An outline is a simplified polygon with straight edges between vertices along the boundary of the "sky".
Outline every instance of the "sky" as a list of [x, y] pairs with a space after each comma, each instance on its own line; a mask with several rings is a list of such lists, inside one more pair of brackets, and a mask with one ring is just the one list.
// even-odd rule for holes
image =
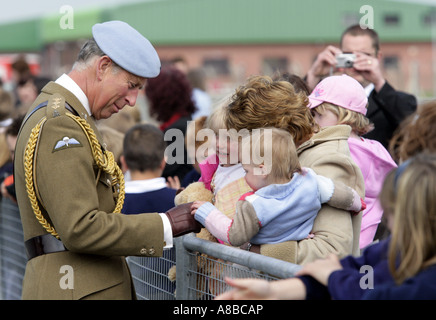
[[67, 5], [71, 6], [75, 10], [80, 10], [102, 6], [107, 7], [136, 2], [140, 2], [151, 1], [149, 0], [75, 0], [41, 0], [37, 1], [33, 0], [8, 0], [7, 2], [3, 0], [2, 6], [0, 12], [0, 24], [15, 21], [24, 20], [30, 18], [40, 17], [46, 15], [57, 14], [62, 6]]
[[[37, 0], [39, 1], [31, 0], [8, 0], [7, 2], [3, 0], [2, 6], [0, 12], [0, 24], [32, 18], [59, 13], [60, 8], [65, 5], [70, 5], [75, 10], [81, 10], [100, 6], [104, 6], [106, 7], [135, 2], [154, 1], [163, 1], [161, 0]], [[436, 6], [436, 0], [390, 0], [393, 1], [416, 3], [432, 4]], [[359, 0], [363, 2], [366, 0]]]

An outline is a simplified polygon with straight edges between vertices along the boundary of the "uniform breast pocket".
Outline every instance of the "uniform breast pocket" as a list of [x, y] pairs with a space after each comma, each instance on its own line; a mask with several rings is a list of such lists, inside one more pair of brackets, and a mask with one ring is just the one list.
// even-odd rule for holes
[[103, 171], [101, 171], [99, 175], [99, 177], [98, 182], [104, 186], [108, 188], [111, 188], [112, 184], [112, 176], [107, 173]]
[[99, 198], [100, 205], [100, 209], [104, 210], [109, 212], [113, 210], [118, 194], [117, 188], [113, 184], [113, 180], [111, 175], [103, 171], [101, 171], [97, 181], [97, 190]]

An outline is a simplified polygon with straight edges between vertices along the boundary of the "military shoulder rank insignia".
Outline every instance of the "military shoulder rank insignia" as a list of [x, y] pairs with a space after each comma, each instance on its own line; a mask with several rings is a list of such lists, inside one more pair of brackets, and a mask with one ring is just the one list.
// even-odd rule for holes
[[50, 98], [47, 105], [46, 115], [48, 119], [54, 118], [62, 115], [66, 113], [65, 104], [65, 98], [59, 94], [55, 92]]
[[77, 139], [68, 137], [63, 137], [61, 140], [57, 141], [55, 146], [54, 147], [53, 152], [69, 148], [76, 147], [81, 147], [82, 145]]

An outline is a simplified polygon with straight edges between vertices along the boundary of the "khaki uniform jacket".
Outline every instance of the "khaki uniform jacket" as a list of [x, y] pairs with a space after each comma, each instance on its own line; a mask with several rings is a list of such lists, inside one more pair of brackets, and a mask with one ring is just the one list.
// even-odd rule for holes
[[[25, 148], [31, 131], [42, 118], [47, 115], [47, 119], [40, 133], [34, 166], [35, 188], [39, 196], [41, 212], [56, 230], [68, 251], [46, 254], [33, 258], [27, 263], [23, 285], [23, 299], [79, 299], [84, 298], [107, 299], [135, 299], [130, 273], [123, 256], [162, 256], [164, 242], [162, 218], [156, 213], [135, 215], [125, 215], [113, 212], [116, 204], [115, 192], [111, 184], [111, 177], [103, 171], [100, 174], [92, 155], [90, 146], [84, 132], [74, 120], [63, 113], [69, 112], [63, 104], [58, 113], [54, 113], [50, 105], [34, 112], [21, 129], [17, 142], [15, 160], [15, 183], [25, 240], [47, 233], [37, 220], [31, 207], [26, 191], [23, 161]], [[87, 121], [95, 132], [101, 145], [103, 144], [93, 118], [87, 115], [85, 108], [73, 94], [58, 84], [51, 82], [44, 87], [30, 110], [48, 99], [55, 93], [62, 95], [74, 113]], [[62, 143], [65, 137], [69, 138], [70, 144]], [[68, 287], [64, 284], [69, 279]]]
[[[315, 219], [312, 232], [316, 236], [311, 239], [306, 239], [299, 241], [290, 241], [277, 244], [267, 244], [261, 246], [261, 254], [283, 260], [302, 265], [320, 258], [325, 258], [330, 252], [343, 257], [351, 254], [360, 255], [359, 243], [362, 213], [353, 216], [350, 212], [323, 204]], [[336, 182], [341, 182], [357, 191], [360, 197], [364, 199], [365, 192], [364, 185], [364, 180], [360, 169], [351, 158], [348, 143], [351, 128], [346, 125], [340, 125], [325, 128], [297, 148], [300, 162], [302, 166], [311, 168], [318, 174], [329, 178]]]

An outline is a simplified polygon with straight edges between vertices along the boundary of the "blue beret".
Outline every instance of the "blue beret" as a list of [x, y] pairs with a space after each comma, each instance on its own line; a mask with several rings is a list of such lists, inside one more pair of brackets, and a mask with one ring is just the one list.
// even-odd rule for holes
[[156, 51], [150, 42], [135, 29], [125, 22], [119, 21], [109, 21], [107, 22], [95, 24], [92, 28], [93, 37], [100, 49], [122, 68], [131, 73], [140, 77], [149, 78], [153, 78], [158, 76], [160, 72], [161, 64], [160, 60]]

